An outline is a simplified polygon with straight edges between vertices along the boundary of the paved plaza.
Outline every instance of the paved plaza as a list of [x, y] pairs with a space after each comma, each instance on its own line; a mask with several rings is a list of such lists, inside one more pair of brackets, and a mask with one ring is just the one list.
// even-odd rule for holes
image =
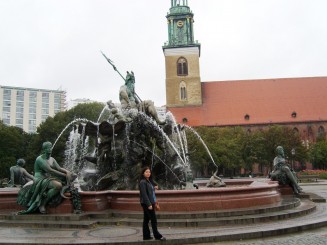
[[[194, 243], [205, 244], [236, 244], [234, 245], [249, 244], [258, 245], [264, 244], [273, 245], [278, 244], [293, 245], [310, 244], [314, 245], [319, 244], [327, 244], [327, 203], [317, 203], [317, 210], [307, 215], [291, 219], [269, 222], [240, 225], [196, 228], [197, 227], [173, 228], [165, 227], [159, 228], [160, 232], [167, 238], [167, 242], [153, 241], [142, 242], [142, 227], [120, 226], [97, 226], [93, 228], [83, 229], [44, 228], [28, 227], [4, 227], [0, 228], [0, 244], [154, 244], [190, 244]], [[320, 181], [318, 182], [301, 184], [305, 192], [315, 193], [323, 197], [327, 198], [327, 181]], [[320, 223], [320, 228], [315, 226], [315, 223]], [[287, 232], [290, 234], [283, 235]]]

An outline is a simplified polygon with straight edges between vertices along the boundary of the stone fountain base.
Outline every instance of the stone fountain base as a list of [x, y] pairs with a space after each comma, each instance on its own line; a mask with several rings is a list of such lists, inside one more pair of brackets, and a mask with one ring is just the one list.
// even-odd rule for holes
[[[279, 191], [277, 182], [268, 180], [260, 182], [251, 180], [224, 180], [227, 186], [222, 188], [208, 188], [202, 187], [200, 182], [200, 189], [188, 190], [160, 190], [156, 192], [157, 198], [160, 201], [161, 211], [166, 212], [184, 212], [203, 211], [218, 210], [237, 209], [278, 204], [281, 200], [281, 195]], [[116, 210], [141, 211], [141, 207], [139, 201], [139, 191], [109, 191], [89, 192], [80, 192], [83, 212], [95, 212], [109, 209]], [[16, 204], [17, 194], [19, 189], [15, 188], [3, 188], [0, 192], [0, 210], [22, 210], [22, 207]], [[48, 213], [73, 213], [73, 207], [70, 199], [65, 199], [57, 208], [48, 208]]]

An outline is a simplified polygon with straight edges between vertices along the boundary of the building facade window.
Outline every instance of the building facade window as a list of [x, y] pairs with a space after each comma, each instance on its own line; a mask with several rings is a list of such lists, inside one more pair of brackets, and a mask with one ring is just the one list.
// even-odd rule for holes
[[10, 107], [3, 107], [3, 112], [10, 112]]
[[309, 141], [312, 142], [313, 142], [314, 137], [313, 130], [311, 126], [308, 126], [307, 128], [308, 132], [307, 136]]
[[11, 101], [4, 101], [3, 103], [3, 107], [10, 107], [11, 105]]
[[49, 93], [47, 93], [43, 92], [42, 95], [42, 102], [41, 119], [43, 121], [47, 120], [46, 119], [49, 115]]
[[61, 95], [57, 93], [55, 94], [54, 95], [54, 113], [57, 113], [61, 111]]
[[24, 100], [24, 91], [20, 90], [17, 90], [16, 93], [16, 101], [18, 101], [23, 102]]
[[37, 92], [35, 91], [30, 91], [29, 94], [29, 102], [32, 103], [30, 102], [35, 102], [36, 104], [37, 100]]
[[20, 90], [17, 90], [16, 93], [16, 116], [15, 125], [18, 127], [23, 128], [24, 114], [24, 91]]
[[31, 105], [30, 103], [29, 112], [31, 114], [35, 114], [36, 112], [36, 103], [35, 105]]
[[3, 112], [2, 117], [3, 123], [7, 125], [10, 125], [10, 112]]
[[24, 108], [22, 107], [16, 107], [16, 113], [23, 113], [24, 112]]
[[41, 121], [43, 122], [49, 117], [46, 115], [42, 115], [41, 117]]
[[187, 100], [187, 93], [186, 84], [183, 80], [180, 84], [180, 100]]
[[[27, 132], [34, 133], [36, 132], [36, 128], [42, 121], [46, 120], [49, 116], [53, 116], [57, 112], [63, 111], [65, 108], [65, 103], [66, 99], [64, 91], [58, 90], [35, 89], [18, 87], [0, 86], [1, 94], [0, 117], [4, 124], [11, 126], [15, 126], [23, 128]], [[32, 121], [30, 124], [30, 119]]]
[[3, 95], [3, 100], [6, 101], [11, 101], [11, 90], [5, 89], [4, 88]]
[[36, 132], [36, 121], [37, 103], [37, 92], [35, 91], [30, 91], [29, 94], [29, 120], [28, 129], [29, 133], [33, 133]]
[[9, 125], [10, 125], [10, 120], [11, 102], [11, 90], [5, 89], [3, 91], [3, 104], [2, 109], [3, 111], [2, 116], [2, 120], [4, 124]]
[[23, 113], [16, 113], [16, 118], [21, 119], [23, 119]]
[[49, 114], [49, 109], [47, 108], [43, 108], [42, 111], [42, 116], [48, 116]]
[[188, 74], [188, 65], [187, 61], [184, 57], [180, 57], [177, 62], [177, 75], [180, 76], [187, 76]]
[[29, 127], [28, 125], [29, 129], [29, 132], [32, 133], [36, 132], [36, 120], [29, 120]]

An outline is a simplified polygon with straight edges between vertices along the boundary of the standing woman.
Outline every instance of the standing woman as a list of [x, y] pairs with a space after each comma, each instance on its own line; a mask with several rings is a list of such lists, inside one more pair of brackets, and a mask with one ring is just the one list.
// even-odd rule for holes
[[156, 240], [166, 241], [166, 238], [162, 236], [159, 232], [157, 228], [157, 220], [155, 210], [156, 197], [155, 194], [155, 189], [159, 189], [157, 185], [153, 180], [151, 175], [151, 171], [149, 167], [144, 167], [141, 172], [139, 183], [140, 195], [140, 202], [144, 212], [143, 227], [143, 240], [149, 240], [153, 239], [150, 234], [150, 230], [148, 224], [151, 219], [151, 222], [153, 234]]

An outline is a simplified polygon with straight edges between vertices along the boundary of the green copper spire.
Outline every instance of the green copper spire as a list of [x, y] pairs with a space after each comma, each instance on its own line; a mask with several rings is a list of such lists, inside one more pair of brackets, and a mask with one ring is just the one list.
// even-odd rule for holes
[[171, 0], [171, 7], [166, 17], [168, 26], [168, 42], [164, 44], [164, 48], [169, 47], [176, 47], [195, 46], [199, 46], [201, 45], [194, 41], [193, 21], [193, 14], [188, 5], [188, 0]]

